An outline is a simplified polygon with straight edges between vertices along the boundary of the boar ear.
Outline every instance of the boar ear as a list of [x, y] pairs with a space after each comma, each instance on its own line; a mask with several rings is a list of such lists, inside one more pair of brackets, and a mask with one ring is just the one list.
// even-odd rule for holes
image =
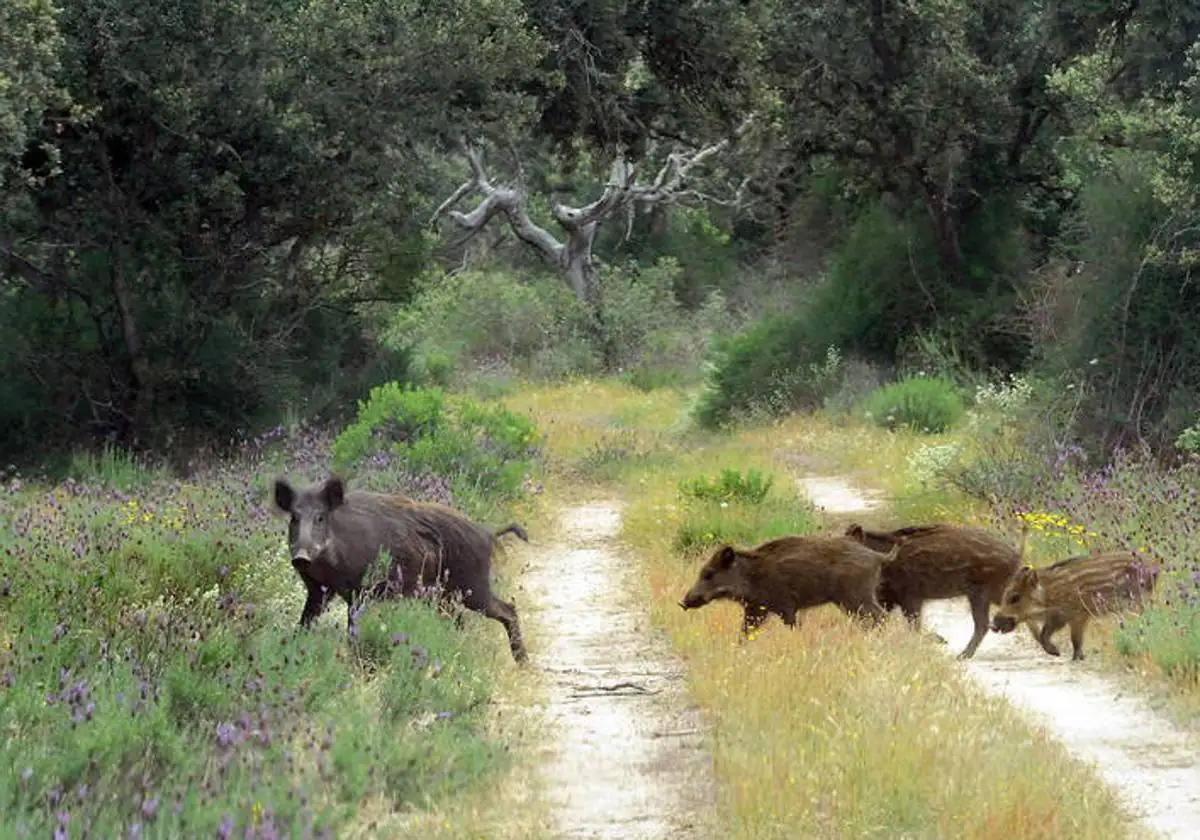
[[324, 484], [321, 491], [321, 496], [327, 507], [331, 511], [341, 506], [344, 502], [345, 490], [344, 481], [340, 478], [335, 476], [328, 479]]
[[284, 512], [291, 512], [295, 498], [295, 492], [289, 483], [283, 479], [276, 479], [274, 486], [274, 500], [277, 507]]
[[731, 545], [724, 545], [718, 551], [716, 555], [717, 567], [721, 569], [726, 569], [730, 568], [736, 559], [736, 551]]
[[859, 523], [853, 523], [848, 526], [845, 531], [845, 536], [861, 540], [864, 535], [864, 529]]

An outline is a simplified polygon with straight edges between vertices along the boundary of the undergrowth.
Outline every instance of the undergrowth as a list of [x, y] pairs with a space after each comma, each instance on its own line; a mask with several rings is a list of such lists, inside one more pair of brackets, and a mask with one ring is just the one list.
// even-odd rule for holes
[[[0, 730], [0, 807], [6, 836], [105, 837], [327, 837], [351, 835], [365, 808], [382, 827], [407, 814], [435, 814], [421, 829], [425, 836], [498, 835], [458, 821], [440, 803], [465, 797], [479, 803], [484, 780], [494, 782], [511, 763], [493, 731], [487, 708], [495, 686], [513, 667], [497, 624], [469, 614], [462, 629], [423, 601], [371, 604], [359, 620], [357, 639], [347, 639], [344, 606], [333, 607], [310, 632], [295, 629], [303, 594], [286, 555], [286, 524], [267, 507], [269, 481], [282, 472], [301, 469], [315, 479], [328, 472], [328, 434], [280, 429], [247, 445], [235, 458], [205, 467], [185, 482], [114, 456], [76, 459], [75, 477], [50, 486], [10, 477], [0, 489]], [[433, 474], [414, 474], [394, 465], [376, 465], [360, 473], [361, 486], [382, 486], [423, 499], [454, 502], [449, 486]], [[470, 820], [482, 820], [478, 810], [459, 808]]]

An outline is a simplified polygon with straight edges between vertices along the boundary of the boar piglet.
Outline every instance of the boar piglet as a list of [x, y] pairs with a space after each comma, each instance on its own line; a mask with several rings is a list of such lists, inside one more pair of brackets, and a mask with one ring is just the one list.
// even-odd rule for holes
[[[1051, 636], [1069, 624], [1074, 660], [1083, 660], [1083, 632], [1090, 618], [1124, 608], [1140, 606], [1143, 597], [1153, 592], [1158, 570], [1145, 565], [1132, 551], [1071, 557], [1040, 570], [1026, 567], [1019, 570], [1006, 588], [1001, 605], [993, 618], [992, 629], [1001, 633], [1011, 632], [1018, 623], [1026, 623], [1045, 651], [1056, 657], [1060, 652]], [[1043, 622], [1039, 631], [1036, 625], [1038, 621]]]
[[883, 567], [878, 595], [881, 606], [888, 611], [898, 606], [914, 628], [919, 628], [921, 609], [925, 601], [966, 596], [970, 605], [974, 626], [973, 634], [959, 658], [971, 658], [989, 629], [989, 604], [999, 604], [1005, 587], [1020, 565], [1020, 555], [1018, 551], [989, 532], [976, 528], [934, 524], [908, 527], [886, 532], [868, 531], [857, 525], [848, 526], [846, 535], [877, 551], [889, 551], [898, 545], [899, 553], [896, 561]]
[[346, 491], [343, 481], [334, 477], [317, 486], [297, 491], [285, 480], [276, 481], [274, 492], [276, 505], [289, 515], [289, 547], [292, 564], [308, 591], [299, 624], [309, 626], [335, 594], [347, 601], [351, 623], [369, 567], [382, 553], [390, 564], [383, 581], [371, 587], [368, 595], [409, 597], [437, 588], [444, 597], [461, 596], [464, 606], [498, 621], [505, 627], [513, 657], [521, 663], [526, 657], [515, 607], [491, 593], [491, 560], [499, 536], [508, 532], [527, 540], [524, 530], [514, 523], [494, 533], [445, 506], [415, 501], [404, 496]]
[[895, 558], [896, 550], [887, 555], [873, 551], [855, 540], [839, 537], [786, 537], [764, 543], [752, 549], [738, 549], [728, 545], [718, 548], [703, 567], [696, 582], [680, 603], [685, 610], [699, 608], [715, 600], [733, 600], [744, 606], [742, 633], [748, 635], [763, 622], [770, 613], [775, 613], [789, 626], [795, 626], [797, 611], [829, 603], [836, 604], [849, 613], [878, 620], [885, 615], [876, 598], [881, 566]]

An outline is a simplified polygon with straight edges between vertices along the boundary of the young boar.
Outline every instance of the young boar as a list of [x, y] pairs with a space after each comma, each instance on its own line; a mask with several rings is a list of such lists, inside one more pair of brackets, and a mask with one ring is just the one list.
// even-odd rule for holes
[[410, 597], [430, 587], [440, 587], [444, 596], [460, 595], [465, 606], [501, 623], [508, 634], [512, 656], [521, 663], [526, 657], [515, 607], [492, 594], [490, 584], [491, 559], [499, 536], [509, 532], [527, 541], [525, 531], [516, 523], [493, 533], [445, 506], [418, 502], [403, 496], [346, 491], [343, 481], [334, 477], [317, 486], [298, 491], [282, 479], [275, 482], [274, 495], [277, 506], [290, 515], [289, 547], [292, 564], [307, 589], [307, 597], [300, 619], [300, 626], [309, 626], [335, 594], [346, 600], [351, 623], [369, 566], [383, 553], [391, 559], [385, 580], [370, 587], [369, 595]]
[[868, 531], [856, 524], [847, 528], [846, 535], [877, 551], [887, 551], [899, 546], [899, 556], [882, 570], [878, 599], [887, 612], [898, 605], [914, 628], [919, 628], [921, 609], [925, 601], [966, 596], [970, 604], [974, 626], [973, 635], [959, 657], [971, 658], [989, 629], [989, 604], [999, 604], [1005, 587], [1020, 565], [1020, 554], [1016, 549], [984, 530], [940, 524], [908, 527], [888, 532]]
[[885, 614], [876, 598], [881, 566], [895, 558], [896, 550], [889, 555], [880, 554], [851, 539], [840, 537], [788, 537], [772, 540], [751, 549], [739, 549], [726, 545], [716, 550], [701, 570], [698, 579], [679, 604], [684, 609], [695, 609], [719, 599], [733, 600], [744, 606], [742, 633], [747, 636], [762, 623], [770, 613], [775, 613], [789, 626], [795, 627], [797, 611], [829, 603], [836, 604], [849, 613], [878, 620]]
[[[993, 618], [992, 629], [1001, 633], [1011, 632], [1018, 623], [1026, 623], [1046, 652], [1056, 657], [1061, 653], [1051, 640], [1053, 635], [1069, 624], [1074, 660], [1083, 660], [1083, 632], [1091, 617], [1140, 604], [1141, 598], [1154, 590], [1158, 569], [1151, 569], [1130, 551], [1071, 557], [1043, 569], [1022, 568], [1015, 575], [1003, 594], [1003, 602]], [[1034, 624], [1042, 621], [1040, 632]]]

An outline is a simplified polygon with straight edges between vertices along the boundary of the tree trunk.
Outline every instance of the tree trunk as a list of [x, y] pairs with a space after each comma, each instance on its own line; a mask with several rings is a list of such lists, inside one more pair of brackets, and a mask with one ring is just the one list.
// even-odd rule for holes
[[154, 401], [154, 387], [150, 363], [145, 351], [133, 309], [133, 300], [125, 278], [123, 260], [117, 255], [111, 270], [113, 292], [119, 314], [125, 347], [130, 359], [133, 404], [131, 436], [134, 444], [139, 443], [143, 434], [147, 432]]
[[599, 285], [592, 254], [593, 244], [598, 225], [593, 222], [574, 230], [570, 230], [561, 256], [563, 272], [566, 280], [578, 299], [594, 311], [599, 307]]
[[960, 218], [946, 196], [936, 189], [925, 189], [925, 202], [933, 226], [939, 262], [947, 280], [955, 287], [960, 286], [966, 279], [965, 263], [959, 239]]

